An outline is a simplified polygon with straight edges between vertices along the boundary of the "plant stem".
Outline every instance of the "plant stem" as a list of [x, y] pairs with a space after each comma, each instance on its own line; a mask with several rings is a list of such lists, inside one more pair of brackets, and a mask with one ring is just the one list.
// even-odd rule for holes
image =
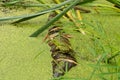
[[29, 36], [32, 37], [36, 37], [50, 26], [59, 19], [67, 12], [77, 4], [79, 3], [79, 0], [75, 0], [74, 2], [65, 9], [59, 14], [52, 19], [46, 24], [42, 27], [36, 31], [31, 35]]

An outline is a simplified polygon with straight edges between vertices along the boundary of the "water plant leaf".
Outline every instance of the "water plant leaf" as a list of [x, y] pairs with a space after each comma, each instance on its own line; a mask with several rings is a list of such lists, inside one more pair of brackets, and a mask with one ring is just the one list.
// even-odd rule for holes
[[8, 1], [6, 1], [3, 5], [8, 6], [13, 5], [17, 3], [21, 2], [21, 0], [15, 0], [11, 1], [6, 2]]
[[119, 6], [120, 6], [120, 0], [107, 0], [107, 1]]
[[28, 4], [15, 4], [10, 6], [14, 6], [27, 7], [40, 7], [47, 8], [49, 6], [56, 6], [56, 4], [36, 4], [34, 3], [30, 4], [26, 3]]
[[[0, 18], [0, 21], [7, 21], [8, 20], [20, 19], [20, 18], [32, 18], [33, 17], [39, 16], [48, 13], [48, 12], [51, 12], [57, 9], [45, 10], [33, 14], [29, 14], [29, 15], [20, 15], [21, 16], [3, 17], [3, 18]], [[58, 8], [57, 8], [58, 9]]]
[[102, 9], [105, 8], [111, 9], [117, 11], [115, 12], [120, 12], [120, 9], [113, 6], [108, 5], [104, 4], [96, 3], [90, 3], [92, 4], [88, 4], [85, 6], [96, 7], [101, 7]]
[[59, 14], [52, 19], [46, 24], [40, 28], [32, 34], [31, 33], [30, 37], [36, 37], [50, 26], [56, 21], [61, 18], [65, 13], [66, 15], [66, 11], [67, 12], [76, 5], [78, 4], [82, 4], [93, 1], [95, 0], [82, 0], [84, 1], [76, 0], [75, 1], [71, 0], [74, 2], [72, 3], [65, 9]]
[[120, 72], [108, 72], [104, 73], [96, 74], [99, 76], [110, 75], [116, 74], [120, 74]]
[[46, 24], [40, 28], [31, 35], [29, 36], [32, 37], [36, 37], [45, 30], [51, 25], [53, 24], [51, 23], [53, 23], [59, 19], [68, 11], [78, 3], [79, 3], [79, 0], [75, 0], [77, 1], [73, 1], [75, 2], [70, 5], [59, 14], [52, 19]]
[[[65, 6], [64, 5], [69, 3], [73, 0], [68, 0], [70, 1], [66, 1], [53, 7], [46, 10], [44, 11], [49, 12], [50, 10], [50, 12], [54, 11], [58, 9], [61, 9], [61, 6]], [[38, 15], [27, 17], [26, 17], [12, 23], [19, 23], [24, 21], [29, 20], [38, 16], [40, 16], [39, 13]]]
[[34, 59], [35, 59], [43, 53], [44, 53], [45, 50], [42, 50], [44, 51], [40, 51], [37, 55], [35, 55]]
[[[58, 5], [51, 8], [45, 10], [39, 11], [36, 13], [27, 15], [13, 16], [0, 18], [0, 21], [12, 20], [17, 19], [21, 19], [21, 18], [23, 19], [17, 22], [20, 22], [25, 21], [38, 16], [48, 13], [54, 11], [58, 9], [60, 9], [60, 7], [71, 2], [72, 1], [74, 0], [69, 0], [71, 1], [67, 1]], [[14, 23], [16, 23], [15, 21]]]

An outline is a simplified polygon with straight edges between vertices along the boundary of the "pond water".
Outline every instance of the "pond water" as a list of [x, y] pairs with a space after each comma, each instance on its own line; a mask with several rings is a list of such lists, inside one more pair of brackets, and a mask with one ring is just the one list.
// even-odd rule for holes
[[[34, 19], [18, 24], [14, 25], [12, 24], [8, 24], [11, 22], [0, 22], [0, 80], [47, 80], [52, 78], [52, 73], [51, 58], [48, 45], [44, 42], [42, 41], [45, 36], [46, 32], [42, 34], [38, 37], [37, 38], [31, 37], [29, 37], [30, 35], [46, 22], [47, 18], [46, 20], [47, 15]], [[119, 16], [115, 16], [107, 15], [109, 16], [99, 14], [85, 15], [83, 13], [83, 19], [86, 19], [92, 23], [93, 19], [95, 21], [99, 21], [103, 26], [109, 38], [109, 42], [110, 40], [112, 44], [117, 50], [120, 49], [118, 44], [120, 44], [118, 36], [120, 35], [119, 31], [116, 31], [120, 29], [119, 22], [120, 22], [120, 18], [117, 17]], [[79, 62], [78, 66], [72, 69], [66, 76], [75, 77], [80, 77], [84, 78], [88, 77], [91, 73], [92, 70], [91, 67], [88, 67], [88, 64], [91, 64], [91, 62], [79, 60]], [[78, 34], [73, 38], [77, 37], [77, 39], [74, 39], [73, 45], [78, 46], [78, 44], [81, 43], [76, 41], [78, 38], [79, 34]], [[24, 14], [24, 13], [28, 14], [32, 11], [25, 10], [27, 11], [20, 11], [16, 14]], [[2, 17], [5, 16], [10, 16], [8, 14], [0, 13]], [[13, 14], [9, 14], [12, 15], [14, 15], [14, 12]], [[112, 22], [112, 26], [111, 24]], [[117, 21], [114, 21], [115, 20]]]
[[1, 21], [0, 26], [0, 80], [47, 80], [52, 77], [51, 76], [52, 71], [51, 70], [51, 59], [49, 50], [48, 45], [44, 42], [41, 40], [45, 37], [42, 35], [38, 38], [29, 37], [29, 35], [33, 33], [38, 28], [43, 24], [43, 20], [45, 23], [45, 19], [41, 18], [39, 19], [41, 20], [36, 22], [35, 18], [33, 21], [29, 22], [22, 23], [18, 25], [7, 24], [7, 22], [3, 23]]

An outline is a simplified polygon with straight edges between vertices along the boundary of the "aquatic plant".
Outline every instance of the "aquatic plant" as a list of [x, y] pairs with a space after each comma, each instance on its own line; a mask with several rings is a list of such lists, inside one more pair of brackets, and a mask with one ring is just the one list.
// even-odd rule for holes
[[[9, 3], [9, 1], [2, 5], [9, 6], [25, 6], [29, 7], [31, 6], [33, 7], [40, 6], [38, 7], [43, 6], [48, 8], [46, 9], [45, 7], [45, 10], [39, 11], [33, 14], [19, 16], [9, 17], [0, 18], [0, 21], [4, 21], [8, 20], [19, 19], [19, 20], [12, 23], [13, 24], [15, 24], [32, 19], [39, 16], [52, 12], [58, 13], [55, 15], [57, 16], [52, 17], [46, 24], [41, 27], [31, 35], [29, 36], [34, 37], [36, 37], [41, 33], [47, 29], [48, 30], [48, 34], [47, 34], [46, 38], [48, 41], [48, 43], [51, 48], [51, 56], [53, 59], [52, 63], [53, 69], [53, 77], [59, 77], [63, 75], [69, 70], [73, 67], [76, 66], [77, 62], [74, 56], [75, 51], [71, 48], [71, 44], [69, 40], [70, 38], [70, 34], [66, 34], [65, 30], [64, 32], [61, 26], [56, 23], [59, 19], [63, 17], [64, 18], [69, 20], [76, 25], [76, 30], [80, 32], [85, 35], [86, 34], [82, 28], [80, 28], [82, 20], [81, 16], [80, 15], [79, 9], [82, 10], [81, 8], [76, 5], [78, 5], [85, 4], [96, 0], [69, 0], [62, 2], [57, 2], [60, 0], [56, 0], [56, 2], [57, 4], [49, 5], [51, 4], [45, 4], [44, 1], [40, 0], [36, 0], [42, 4], [35, 4], [37, 5], [30, 4], [28, 5], [27, 3], [23, 4], [21, 4], [20, 5], [19, 0], [11, 0]], [[95, 67], [92, 73], [89, 78], [89, 80], [91, 80], [96, 71], [97, 71], [98, 67], [100, 67], [100, 62], [107, 63], [111, 64], [113, 59], [117, 56], [119, 56], [119, 51], [116, 52], [115, 55], [109, 56], [111, 57], [106, 57], [107, 55], [110, 51], [107, 48], [109, 47], [104, 46], [101, 41], [100, 39], [95, 36], [90, 36], [94, 43], [95, 43], [100, 46], [102, 53], [103, 51], [102, 57], [101, 55], [99, 59], [98, 57], [97, 64], [93, 66], [95, 66]], [[79, 22], [78, 24], [72, 15], [70, 14], [73, 14], [69, 11], [72, 9], [76, 9], [77, 16], [79, 21], [81, 21], [80, 24]], [[116, 8], [112, 6], [109, 6], [112, 8], [118, 11], [119, 13], [120, 9]], [[95, 45], [95, 52], [96, 54], [98, 53]], [[104, 5], [100, 5], [96, 4], [98, 5], [93, 5], [96, 6], [106, 6]], [[82, 11], [88, 11], [89, 13], [89, 10], [82, 9], [84, 10]], [[91, 51], [94, 50], [94, 49], [91, 48], [91, 45], [90, 48]], [[102, 79], [106, 79], [104, 78], [100, 76]], [[119, 70], [115, 71], [118, 72], [118, 71]], [[107, 7], [109, 7], [108, 5]], [[109, 72], [108, 74], [110, 74]], [[117, 5], [118, 7], [118, 4]], [[53, 25], [54, 24], [56, 25]], [[52, 28], [49, 28], [50, 27]], [[104, 76], [104, 73], [103, 74]]]

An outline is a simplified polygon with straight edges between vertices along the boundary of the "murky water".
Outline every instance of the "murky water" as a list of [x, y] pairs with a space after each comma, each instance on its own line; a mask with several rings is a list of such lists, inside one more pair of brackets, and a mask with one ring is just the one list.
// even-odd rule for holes
[[[0, 22], [0, 80], [47, 80], [51, 78], [52, 76], [52, 71], [51, 58], [48, 45], [42, 41], [45, 36], [45, 33], [41, 34], [40, 36], [36, 38], [30, 37], [28, 36], [30, 35], [46, 22], [45, 16], [44, 16], [42, 17], [41, 17], [22, 23], [16, 25], [8, 24], [8, 22]], [[100, 22], [105, 24], [102, 26], [104, 26], [107, 33], [110, 34], [109, 36], [111, 40], [114, 39], [112, 40], [116, 43], [112, 44], [116, 46], [116, 49], [119, 49], [119, 43], [117, 39], [118, 39], [116, 35], [116, 34], [120, 35], [118, 34], [120, 33], [115, 30], [119, 30], [119, 24], [120, 18], [119, 20], [116, 15], [116, 22], [114, 23], [111, 22], [115, 21], [113, 20], [112, 16], [106, 16], [95, 15], [97, 16], [93, 19], [99, 20], [103, 20]], [[90, 62], [80, 60], [78, 66], [73, 69], [67, 74], [64, 76], [75, 77], [80, 77], [84, 78], [88, 77], [91, 73], [92, 68], [85, 64], [90, 64]], [[84, 18], [93, 18], [93, 14], [92, 16], [87, 15], [83, 15], [85, 16]], [[25, 13], [29, 13], [31, 11], [27, 11], [26, 9]], [[21, 10], [19, 13], [20, 14], [24, 14]], [[2, 13], [0, 13], [1, 14], [0, 16], [6, 16]], [[77, 44], [72, 44], [74, 45], [78, 44], [77, 43], [76, 40], [73, 41]], [[113, 24], [111, 26], [111, 23]], [[7, 15], [9, 15], [8, 13]], [[79, 42], [78, 43], [79, 45]]]
[[[35, 38], [29, 37], [29, 35], [39, 28], [43, 23], [41, 21], [36, 22], [33, 20], [32, 22], [28, 22], [19, 24], [19, 26], [17, 25], [3, 24], [1, 21], [0, 26], [0, 80], [47, 80], [52, 77], [51, 76], [52, 71], [51, 70], [51, 59], [49, 49], [46, 43], [43, 43], [42, 40], [44, 36], [42, 34], [39, 38]], [[39, 18], [41, 19], [43, 18]], [[38, 55], [40, 56], [37, 56]]]

